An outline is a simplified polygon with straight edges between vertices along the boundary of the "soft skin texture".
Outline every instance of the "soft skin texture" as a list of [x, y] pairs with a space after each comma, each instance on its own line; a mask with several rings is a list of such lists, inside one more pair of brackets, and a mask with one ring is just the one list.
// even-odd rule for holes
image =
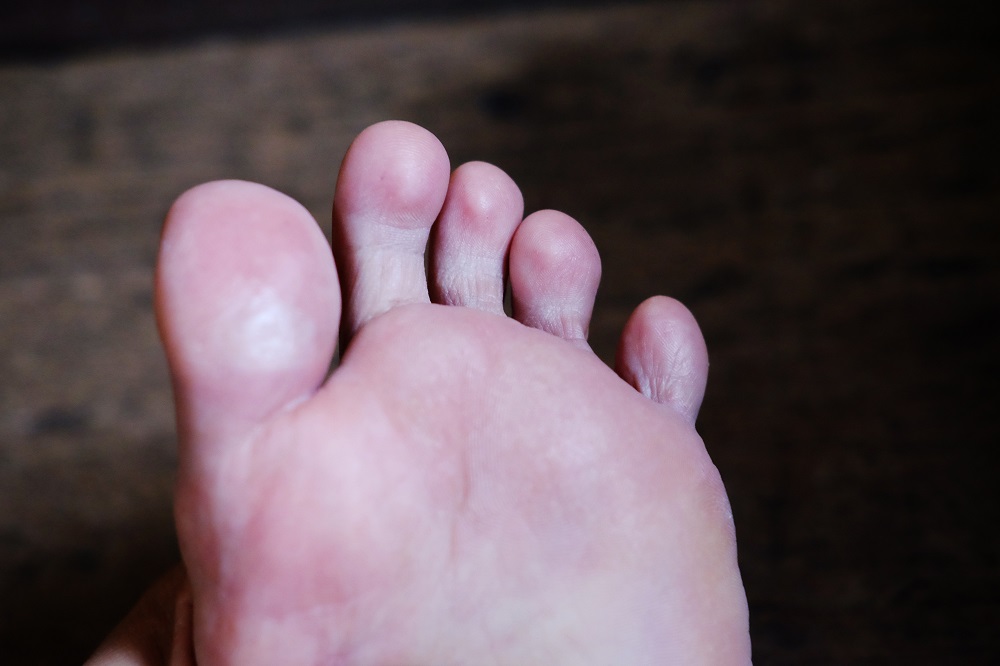
[[[259, 185], [232, 181], [207, 184], [182, 195], [167, 217], [157, 276], [157, 314], [175, 388], [181, 451], [175, 515], [186, 573], [175, 573], [130, 616], [94, 657], [92, 664], [360, 664], [364, 665], [747, 664], [750, 660], [747, 608], [737, 564], [734, 529], [724, 486], [693, 426], [704, 390], [708, 359], [698, 325], [680, 303], [661, 296], [642, 303], [625, 326], [614, 372], [602, 364], [585, 343], [600, 272], [598, 252], [581, 225], [558, 211], [541, 211], [524, 219], [518, 187], [496, 167], [472, 162], [451, 172], [446, 152], [434, 136], [414, 125], [388, 121], [361, 133], [345, 157], [334, 201], [333, 254], [305, 209], [285, 196]], [[503, 315], [505, 281], [512, 288], [513, 318]], [[339, 332], [342, 362], [327, 379]]]

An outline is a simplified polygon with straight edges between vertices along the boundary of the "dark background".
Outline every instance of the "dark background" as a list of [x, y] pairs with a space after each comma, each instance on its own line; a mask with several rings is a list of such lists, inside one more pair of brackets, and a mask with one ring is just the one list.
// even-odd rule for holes
[[189, 0], [125, 2], [121, 0], [50, 0], [46, 2], [9, 2], [0, 12], [0, 52], [6, 58], [46, 59], [119, 46], [169, 45], [217, 34], [262, 35], [336, 26], [408, 21], [431, 18], [462, 17], [532, 9], [584, 7], [614, 4], [597, 0], [478, 0], [474, 2], [459, 0], [289, 0]]
[[1000, 505], [995, 480], [1000, 262], [996, 29], [977, 4], [855, 0], [620, 3], [432, 3], [378, 2], [9, 2], [0, 13], [0, 664], [78, 663], [175, 554], [170, 517], [173, 447], [171, 397], [152, 322], [151, 275], [160, 218], [178, 192], [203, 180], [233, 176], [265, 182], [301, 199], [326, 227], [335, 168], [352, 136], [369, 123], [392, 116], [420, 122], [440, 135], [456, 164], [469, 159], [493, 160], [522, 184], [529, 208], [560, 207], [584, 222], [602, 251], [605, 275], [591, 335], [596, 350], [608, 359], [627, 312], [651, 292], [669, 293], [688, 303], [704, 326], [713, 368], [699, 427], [727, 483], [736, 515], [757, 664], [996, 663], [1000, 655]]

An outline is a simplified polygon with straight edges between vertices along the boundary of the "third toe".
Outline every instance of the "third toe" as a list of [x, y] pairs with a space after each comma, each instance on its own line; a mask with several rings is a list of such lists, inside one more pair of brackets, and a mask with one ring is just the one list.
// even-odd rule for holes
[[454, 172], [444, 206], [434, 230], [431, 270], [434, 299], [441, 304], [462, 306], [502, 314], [506, 265], [511, 240], [523, 214], [523, 200], [520, 190], [508, 175], [496, 167], [482, 162], [471, 162], [461, 166]]

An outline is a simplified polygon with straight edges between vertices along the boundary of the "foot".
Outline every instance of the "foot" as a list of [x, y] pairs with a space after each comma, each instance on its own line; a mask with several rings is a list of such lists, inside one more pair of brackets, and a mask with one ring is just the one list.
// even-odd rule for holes
[[[706, 380], [707, 358], [697, 324], [679, 303], [659, 296], [640, 305], [625, 327], [614, 373], [591, 352], [585, 341], [600, 271], [598, 253], [582, 227], [565, 215], [547, 210], [522, 219], [522, 195], [504, 172], [478, 162], [451, 171], [445, 151], [432, 135], [413, 125], [395, 122], [372, 126], [357, 138], [344, 160], [335, 196], [333, 254], [307, 211], [287, 197], [259, 185], [225, 181], [196, 188], [179, 199], [166, 220], [157, 283], [159, 321], [175, 386], [181, 450], [175, 517], [193, 602], [193, 648], [199, 665], [214, 664], [747, 664], [750, 659], [746, 603], [736, 561], [734, 531], [724, 488], [693, 426]], [[512, 290], [513, 319], [503, 315], [505, 282]], [[327, 378], [339, 333], [342, 361]]]

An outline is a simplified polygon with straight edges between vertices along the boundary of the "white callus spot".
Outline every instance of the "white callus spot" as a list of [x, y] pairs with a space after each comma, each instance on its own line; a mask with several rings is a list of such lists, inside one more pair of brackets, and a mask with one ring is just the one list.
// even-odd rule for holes
[[234, 355], [251, 371], [275, 371], [294, 365], [302, 355], [303, 349], [309, 345], [314, 335], [314, 326], [294, 307], [275, 290], [261, 284], [255, 289], [246, 291], [246, 300], [230, 310], [233, 338], [227, 342], [235, 346], [232, 350], [219, 350]]

